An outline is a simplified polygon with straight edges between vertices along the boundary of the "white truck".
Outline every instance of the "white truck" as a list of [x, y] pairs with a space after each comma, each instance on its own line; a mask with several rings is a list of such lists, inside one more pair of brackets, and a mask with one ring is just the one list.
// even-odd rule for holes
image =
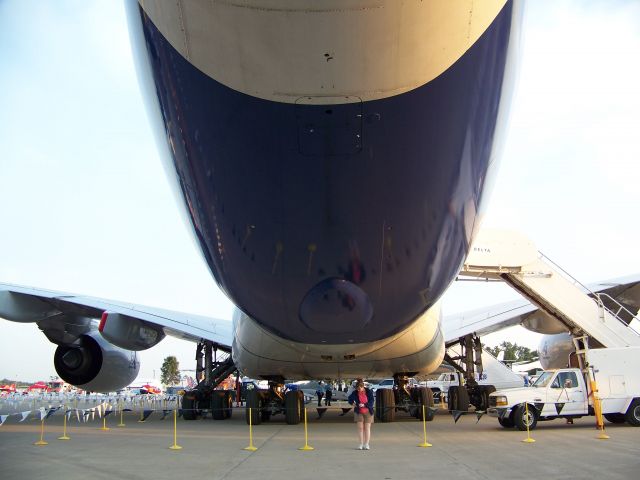
[[490, 394], [488, 414], [498, 418], [499, 424], [506, 428], [516, 427], [521, 430], [534, 429], [539, 421], [551, 420], [559, 418], [573, 419], [588, 415], [595, 415], [596, 408], [594, 397], [600, 398], [603, 417], [614, 424], [626, 422], [634, 426], [640, 426], [640, 347], [625, 347], [623, 348], [606, 348], [589, 350], [587, 368], [591, 370], [597, 389], [594, 396], [593, 387], [588, 376], [576, 368], [568, 368], [545, 371], [532, 386], [528, 387], [500, 390]]

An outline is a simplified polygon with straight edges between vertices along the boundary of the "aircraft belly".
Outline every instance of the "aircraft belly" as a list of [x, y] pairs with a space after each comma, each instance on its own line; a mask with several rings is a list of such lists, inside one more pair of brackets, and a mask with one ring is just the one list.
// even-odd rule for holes
[[238, 310], [234, 316], [234, 341], [232, 349], [233, 361], [243, 374], [256, 378], [265, 378], [275, 375], [279, 375], [287, 379], [308, 379], [328, 377], [385, 377], [399, 372], [420, 373], [429, 373], [437, 369], [441, 363], [444, 355], [444, 341], [439, 320], [440, 314], [438, 305], [427, 312], [405, 330], [389, 338], [374, 342], [359, 344], [333, 345], [319, 344], [301, 344], [278, 337], [263, 328], [257, 323]]
[[[369, 95], [370, 85], [355, 89], [339, 75], [350, 68], [342, 66], [335, 71], [342, 85], [337, 91], [320, 91], [303, 82], [301, 87], [286, 87], [296, 94], [288, 100], [249, 90], [193, 64], [194, 53], [180, 46], [180, 36], [164, 35], [148, 15], [142, 9], [138, 12], [147, 65], [157, 96], [157, 129], [169, 151], [167, 170], [184, 206], [201, 251], [219, 286], [239, 307], [277, 337], [297, 342], [339, 345], [377, 341], [403, 331], [433, 305], [455, 277], [467, 253], [489, 171], [506, 64], [511, 22], [511, 3], [507, 4], [465, 49], [450, 58], [450, 66], [410, 82], [415, 86], [398, 94], [391, 86], [386, 95]], [[276, 60], [272, 68], [285, 78], [306, 74], [306, 64], [280, 65]], [[366, 62], [373, 69], [359, 78], [378, 77], [377, 62]], [[192, 45], [201, 30], [195, 29], [186, 44]], [[251, 50], [250, 38], [242, 47]]]

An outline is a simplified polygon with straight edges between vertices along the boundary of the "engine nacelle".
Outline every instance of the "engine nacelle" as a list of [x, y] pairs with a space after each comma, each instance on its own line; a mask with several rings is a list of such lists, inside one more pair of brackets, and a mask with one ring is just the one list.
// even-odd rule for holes
[[566, 368], [569, 364], [571, 355], [575, 350], [571, 334], [567, 333], [562, 333], [555, 335], [545, 335], [541, 341], [538, 349], [541, 366], [545, 370], [549, 369]]
[[102, 316], [98, 330], [106, 340], [110, 343], [126, 350], [138, 351], [147, 349], [153, 347], [166, 336], [162, 328], [149, 322], [118, 313], [105, 311]]
[[111, 392], [123, 388], [135, 380], [139, 371], [139, 362], [135, 352], [122, 349], [107, 342], [96, 331], [80, 336], [74, 345], [59, 345], [54, 354], [54, 365], [59, 376], [65, 381], [84, 390], [98, 392]]

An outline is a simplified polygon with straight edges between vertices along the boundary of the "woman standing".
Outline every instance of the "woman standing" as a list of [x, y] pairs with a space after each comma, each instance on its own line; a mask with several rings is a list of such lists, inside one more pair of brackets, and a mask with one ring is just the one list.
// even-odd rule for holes
[[369, 450], [370, 430], [373, 419], [374, 409], [373, 411], [374, 401], [373, 392], [364, 386], [362, 379], [358, 379], [355, 390], [348, 396], [348, 403], [354, 406], [354, 421], [357, 425], [360, 443], [359, 450]]

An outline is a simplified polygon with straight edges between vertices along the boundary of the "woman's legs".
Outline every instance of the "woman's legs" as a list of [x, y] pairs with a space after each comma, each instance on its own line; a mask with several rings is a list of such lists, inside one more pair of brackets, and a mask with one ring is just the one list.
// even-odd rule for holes
[[363, 422], [364, 429], [363, 436], [363, 443], [368, 446], [370, 439], [370, 437], [371, 423], [369, 423]]
[[365, 439], [364, 433], [365, 425], [366, 425], [364, 421], [358, 421], [360, 422], [356, 422], [357, 427], [359, 436], [360, 444], [361, 446], [365, 444], [364, 437]]

